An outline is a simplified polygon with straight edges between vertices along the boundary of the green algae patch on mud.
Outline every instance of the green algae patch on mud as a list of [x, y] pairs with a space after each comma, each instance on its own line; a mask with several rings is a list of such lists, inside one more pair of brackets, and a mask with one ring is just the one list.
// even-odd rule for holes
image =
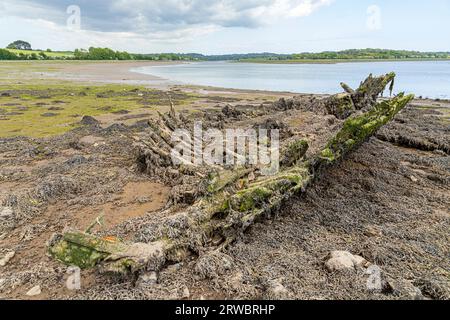
[[[160, 106], [169, 104], [167, 95], [163, 92], [142, 87], [115, 85], [107, 85], [89, 86], [63, 82], [59, 84], [40, 84], [36, 85], [22, 84], [10, 84], [0, 88], [0, 137], [26, 136], [31, 137], [43, 137], [59, 135], [77, 127], [83, 116], [95, 116], [118, 113], [124, 110], [130, 112], [144, 108], [148, 110], [156, 109]], [[172, 98], [175, 105], [182, 105], [190, 100], [190, 95], [179, 95]]]
[[105, 259], [108, 255], [108, 254], [97, 251], [90, 248], [81, 246], [66, 241], [62, 241], [49, 249], [51, 255], [55, 257], [58, 260], [67, 265], [74, 265], [79, 267], [85, 269], [91, 268], [95, 266], [101, 261]]
[[49, 253], [58, 260], [67, 265], [75, 265], [81, 268], [92, 268], [111, 254], [123, 251], [127, 247], [119, 241], [109, 241], [95, 237], [87, 233], [67, 232], [61, 238], [52, 240], [53, 244], [49, 246]]

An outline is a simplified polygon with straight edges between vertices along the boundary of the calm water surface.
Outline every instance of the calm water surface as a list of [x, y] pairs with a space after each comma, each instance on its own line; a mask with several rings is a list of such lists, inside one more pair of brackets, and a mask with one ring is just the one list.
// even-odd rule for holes
[[450, 99], [450, 61], [400, 62], [385, 62], [322, 64], [264, 64], [221, 62], [204, 62], [174, 65], [144, 67], [133, 69], [132, 71], [154, 75], [169, 80], [182, 83], [227, 88], [278, 91], [287, 91], [301, 93], [334, 93], [342, 91], [339, 84], [342, 80], [353, 87], [357, 87], [361, 81], [370, 73], [377, 75], [393, 71], [397, 73], [395, 92], [403, 91], [425, 97]]

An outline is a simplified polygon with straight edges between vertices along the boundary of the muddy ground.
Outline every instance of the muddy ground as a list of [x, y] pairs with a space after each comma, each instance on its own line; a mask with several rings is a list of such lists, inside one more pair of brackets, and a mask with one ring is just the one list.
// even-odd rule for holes
[[[166, 204], [170, 188], [138, 172], [131, 138], [143, 128], [136, 126], [114, 125], [104, 128], [97, 125], [85, 126], [58, 137], [45, 139], [10, 138], [1, 140], [0, 177], [2, 208], [13, 208], [13, 213], [2, 212], [0, 253], [16, 252], [14, 256], [1, 270], [0, 292], [3, 298], [30, 298], [24, 294], [35, 285], [40, 285], [43, 293], [33, 298], [46, 299], [78, 298], [85, 299], [133, 298], [158, 299], [187, 298], [191, 299], [226, 298], [361, 299], [434, 298], [449, 298], [450, 283], [449, 248], [450, 168], [448, 124], [433, 128], [417, 125], [417, 119], [433, 118], [436, 123], [440, 121], [440, 112], [411, 106], [399, 118], [347, 159], [324, 175], [303, 197], [292, 200], [283, 207], [276, 219], [257, 224], [225, 253], [217, 257], [220, 268], [201, 268], [202, 260], [194, 257], [189, 262], [168, 267], [158, 275], [158, 282], [150, 286], [136, 286], [133, 281], [106, 277], [94, 271], [82, 271], [82, 290], [70, 291], [65, 288], [66, 267], [46, 256], [46, 242], [52, 234], [68, 227], [84, 229], [101, 213], [105, 213], [105, 223], [101, 233], [134, 240], [137, 222], [158, 218]], [[365, 286], [368, 276], [358, 271], [343, 274], [329, 273], [324, 266], [328, 253], [334, 250], [348, 250], [379, 266], [388, 285], [383, 293], [369, 292]], [[414, 139], [425, 139], [430, 132], [443, 140], [434, 149], [399, 146], [390, 142], [399, 131], [406, 131]]]
[[[149, 230], [144, 229], [149, 222], [163, 220], [170, 202], [172, 186], [166, 181], [141, 173], [137, 162], [135, 143], [147, 129], [146, 118], [153, 114], [123, 119], [124, 115], [101, 115], [85, 119], [62, 135], [41, 138], [21, 137], [0, 138], [0, 259], [9, 256], [4, 266], [0, 266], [0, 298], [5, 299], [450, 299], [450, 142], [449, 101], [416, 100], [392, 122], [346, 159], [325, 173], [305, 194], [286, 203], [275, 218], [258, 223], [224, 252], [195, 254], [182, 263], [166, 266], [154, 281], [140, 282], [135, 279], [116, 278], [104, 275], [95, 270], [81, 270], [81, 290], [67, 290], [68, 268], [48, 256], [46, 243], [54, 233], [59, 233], [66, 228], [85, 229], [101, 214], [105, 215], [103, 227], [95, 229], [98, 235], [115, 236], [132, 241], [145, 241]], [[179, 111], [188, 110], [191, 116], [202, 110], [206, 113], [221, 110], [226, 106], [244, 104], [257, 110], [280, 97], [260, 93], [212, 91], [208, 89], [184, 88], [184, 94], [196, 93], [196, 98], [178, 106]], [[368, 276], [363, 268], [345, 272], [329, 272], [325, 266], [329, 253], [335, 250], [345, 250], [364, 258], [381, 269], [384, 288], [380, 291], [367, 290]], [[332, 124], [327, 117], [318, 122], [312, 112], [304, 112], [298, 123], [290, 121], [290, 127], [325, 132]], [[29, 296], [27, 292], [39, 284], [41, 294]], [[267, 115], [257, 121], [267, 120]]]

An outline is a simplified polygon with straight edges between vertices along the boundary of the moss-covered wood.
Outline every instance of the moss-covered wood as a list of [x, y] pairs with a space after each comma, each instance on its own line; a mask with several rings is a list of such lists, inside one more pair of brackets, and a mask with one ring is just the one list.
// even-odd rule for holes
[[134, 243], [126, 243], [114, 238], [100, 238], [87, 233], [75, 231], [70, 231], [61, 235], [57, 235], [50, 241], [49, 252], [53, 257], [67, 265], [72, 266], [77, 266], [83, 269], [91, 268], [101, 264], [103, 271], [124, 274], [133, 273], [151, 266], [156, 269], [165, 262], [165, 253], [170, 246], [170, 242], [155, 242], [150, 244]]
[[[67, 264], [73, 264], [83, 267], [91, 267], [99, 264], [107, 270], [122, 273], [132, 272], [142, 269], [156, 270], [163, 265], [163, 261], [179, 261], [184, 259], [189, 251], [200, 251], [206, 246], [227, 245], [258, 220], [276, 213], [283, 203], [291, 197], [304, 191], [318, 175], [323, 175], [327, 168], [343, 158], [350, 152], [358, 148], [362, 143], [375, 134], [377, 130], [387, 123], [413, 99], [412, 95], [405, 96], [401, 94], [394, 98], [373, 104], [369, 102], [380, 94], [388, 84], [393, 82], [393, 74], [376, 78], [370, 77], [353, 93], [347, 88], [351, 96], [358, 97], [358, 101], [367, 101], [367, 106], [358, 105], [360, 112], [348, 118], [337, 133], [326, 143], [324, 148], [306, 158], [307, 143], [302, 139], [291, 142], [285, 151], [280, 172], [274, 176], [253, 176], [255, 171], [243, 168], [234, 172], [225, 170], [205, 178], [209, 184], [207, 193], [198, 199], [188, 208], [180, 212], [175, 212], [170, 216], [183, 222], [179, 230], [174, 233], [172, 225], [165, 230], [157, 241], [146, 244], [127, 244], [120, 242], [112, 242], [82, 233], [72, 232], [66, 233], [51, 243], [50, 252], [54, 257]], [[165, 117], [166, 121], [176, 117], [171, 113]]]
[[355, 91], [348, 85], [342, 82], [340, 86], [344, 89], [345, 93], [335, 94], [325, 101], [325, 107], [328, 113], [334, 115], [340, 119], [345, 119], [358, 110], [370, 110], [376, 103], [378, 97], [382, 95], [388, 85], [390, 84], [389, 89], [392, 96], [394, 81], [395, 77], [395, 73], [389, 73], [379, 77], [374, 77], [371, 75], [364, 81], [360, 85]]

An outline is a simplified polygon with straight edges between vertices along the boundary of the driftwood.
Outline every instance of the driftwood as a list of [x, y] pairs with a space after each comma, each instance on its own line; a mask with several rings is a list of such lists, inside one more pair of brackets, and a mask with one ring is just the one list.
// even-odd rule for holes
[[[258, 169], [245, 167], [232, 170], [220, 169], [216, 167], [197, 169], [182, 165], [175, 169], [171, 167], [170, 150], [173, 146], [169, 136], [175, 128], [185, 125], [187, 120], [176, 114], [172, 107], [170, 112], [160, 116], [160, 120], [151, 120], [149, 124], [151, 128], [147, 141], [140, 141], [144, 150], [139, 156], [140, 164], [144, 163], [153, 170], [177, 171], [192, 170], [200, 176], [206, 187], [202, 194], [193, 196], [192, 204], [183, 210], [176, 209], [170, 217], [177, 229], [175, 233], [173, 227], [165, 229], [157, 239], [148, 243], [124, 243], [114, 239], [101, 239], [87, 233], [73, 231], [57, 236], [50, 243], [49, 251], [55, 258], [69, 265], [73, 264], [86, 268], [100, 265], [104, 270], [127, 274], [143, 270], [159, 270], [165, 263], [181, 261], [191, 252], [198, 252], [207, 247], [224, 248], [238, 237], [257, 220], [269, 217], [278, 211], [283, 203], [294, 195], [302, 193], [318, 177], [325, 174], [327, 168], [341, 160], [350, 152], [356, 149], [388, 122], [413, 99], [412, 95], [400, 94], [388, 100], [377, 102], [377, 99], [389, 83], [393, 83], [395, 75], [389, 74], [376, 78], [370, 76], [356, 91], [343, 84], [342, 86], [347, 93], [326, 98], [325, 105], [334, 106], [329, 112], [339, 118], [346, 118], [341, 128], [326, 144], [319, 152], [307, 157], [308, 142], [302, 139], [295, 140], [284, 147], [281, 156], [281, 169], [275, 176], [255, 175]], [[348, 107], [349, 112], [336, 111], [343, 110]]]

